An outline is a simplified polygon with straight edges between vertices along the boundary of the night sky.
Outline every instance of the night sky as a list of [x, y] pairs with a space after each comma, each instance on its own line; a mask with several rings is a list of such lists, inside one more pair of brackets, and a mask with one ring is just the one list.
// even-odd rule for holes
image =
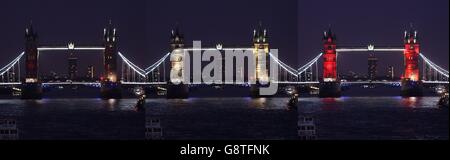
[[[4, 66], [21, 52], [24, 48], [24, 28], [32, 21], [40, 36], [40, 44], [58, 44], [65, 45], [69, 42], [73, 42], [77, 45], [102, 44], [102, 29], [111, 19], [118, 29], [119, 35], [119, 50], [143, 69], [152, 64], [170, 49], [168, 43], [171, 29], [177, 24], [185, 35], [188, 45], [194, 40], [202, 40], [203, 44], [211, 46], [222, 42], [225, 46], [250, 46], [253, 30], [260, 20], [268, 30], [270, 37], [271, 48], [277, 48], [281, 59], [295, 68], [299, 67], [320, 53], [322, 48], [321, 38], [324, 30], [331, 25], [338, 37], [338, 45], [366, 45], [370, 43], [377, 45], [402, 46], [403, 40], [403, 31], [408, 28], [411, 22], [418, 29], [421, 37], [422, 52], [436, 63], [444, 68], [448, 68], [449, 48], [449, 0], [381, 0], [373, 1], [351, 0], [292, 1], [260, 0], [198, 0], [194, 1], [178, 0], [153, 0], [149, 1], [139, 0], [78, 0], [74, 1], [54, 0], [5, 0], [0, 5], [0, 66]], [[67, 73], [66, 52], [49, 52], [41, 55], [41, 72], [55, 71], [61, 73]], [[351, 70], [365, 74], [367, 70], [367, 53], [342, 55], [339, 60], [339, 69], [341, 73]], [[398, 74], [402, 70], [402, 54], [380, 53], [379, 57], [380, 61], [379, 67], [380, 73], [384, 75], [387, 65], [395, 65]], [[84, 74], [87, 65], [95, 64], [100, 68], [101, 60], [101, 54], [97, 52], [79, 52], [81, 74]]]

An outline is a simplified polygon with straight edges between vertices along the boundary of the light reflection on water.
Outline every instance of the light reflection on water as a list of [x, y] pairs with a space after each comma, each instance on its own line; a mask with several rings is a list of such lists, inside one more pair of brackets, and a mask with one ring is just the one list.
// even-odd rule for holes
[[9, 118], [17, 120], [18, 124], [18, 128], [21, 132], [20, 139], [103, 139], [144, 139], [143, 128], [145, 122], [143, 121], [145, 112], [136, 110], [135, 106], [136, 100], [132, 99], [114, 100], [88, 99], [44, 99], [42, 100], [0, 100], [0, 118]]
[[132, 99], [113, 100], [89, 99], [46, 99], [34, 101], [12, 100], [0, 100], [0, 118], [6, 117], [17, 119], [21, 133], [21, 138], [26, 139], [144, 139], [145, 118], [159, 118], [164, 129], [164, 139], [297, 139], [297, 123], [299, 115], [306, 113], [314, 117], [317, 128], [317, 139], [414, 139], [425, 136], [437, 137], [441, 139], [448, 139], [448, 127], [449, 117], [448, 110], [439, 109], [436, 105], [439, 98], [435, 97], [410, 98], [392, 97], [343, 97], [341, 98], [300, 98], [298, 112], [287, 108], [288, 98], [190, 98], [185, 100], [169, 99], [147, 99], [146, 112], [137, 111], [135, 107], [136, 100]]
[[288, 98], [261, 98], [257, 99], [245, 98], [207, 98], [181, 102], [175, 100], [157, 99], [149, 100], [146, 117], [161, 119], [164, 130], [164, 139], [298, 139], [296, 126], [298, 116], [307, 113], [313, 116], [317, 124], [318, 139], [415, 139], [422, 136], [433, 136], [442, 139], [448, 139], [448, 110], [439, 109], [436, 105], [438, 98], [434, 97], [412, 98], [390, 97], [343, 97], [341, 98], [300, 98], [298, 113], [288, 110], [287, 104]]
[[267, 103], [267, 98], [258, 98], [256, 99], [252, 99], [250, 102], [250, 107], [252, 107], [258, 109], [268, 109], [269, 105], [265, 104]]

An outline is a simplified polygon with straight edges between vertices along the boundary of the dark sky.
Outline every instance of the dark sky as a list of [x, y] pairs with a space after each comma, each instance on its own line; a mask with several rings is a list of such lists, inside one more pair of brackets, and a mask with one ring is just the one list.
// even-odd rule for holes
[[[178, 22], [188, 44], [194, 40], [202, 40], [203, 44], [213, 45], [217, 43], [222, 43], [226, 45], [251, 45], [252, 31], [261, 20], [269, 31], [271, 46], [280, 50], [280, 59], [297, 68], [318, 54], [322, 48], [321, 40], [323, 32], [330, 24], [338, 36], [338, 45], [365, 45], [371, 43], [382, 45], [402, 46], [403, 31], [412, 23], [419, 30], [422, 44], [422, 52], [435, 62], [443, 67], [448, 69], [449, 43], [449, 0], [381, 0], [373, 1], [351, 0], [292, 1], [268, 0], [197, 0], [193, 1], [179, 0], [79, 0], [75, 1], [57, 0], [5, 0], [0, 6], [0, 66], [4, 65], [18, 55], [24, 48], [24, 29], [31, 19], [38, 32], [41, 44], [60, 44], [65, 45], [69, 42], [74, 42], [79, 45], [84, 44], [102, 44], [102, 30], [110, 18], [118, 29], [120, 35], [119, 50], [138, 65], [144, 68], [152, 64], [169, 50], [168, 40], [170, 31]], [[66, 52], [49, 52], [42, 54], [40, 62], [44, 72], [52, 71], [66, 73]], [[343, 71], [352, 70], [362, 73], [367, 73], [367, 54], [357, 55], [341, 55], [339, 69]], [[400, 73], [402, 62], [402, 55], [385, 53], [379, 55], [380, 61], [379, 71], [383, 74], [387, 65], [394, 65]], [[87, 64], [101, 64], [101, 54], [93, 52], [79, 53], [80, 59], [80, 69], [83, 74]]]

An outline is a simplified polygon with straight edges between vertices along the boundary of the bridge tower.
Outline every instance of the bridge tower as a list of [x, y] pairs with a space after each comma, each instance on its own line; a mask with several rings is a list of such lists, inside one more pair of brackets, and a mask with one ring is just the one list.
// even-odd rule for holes
[[329, 30], [324, 32], [323, 43], [324, 48], [323, 59], [323, 79], [321, 83], [320, 84], [320, 88], [319, 97], [339, 97], [341, 96], [341, 92], [340, 83], [338, 79], [337, 72], [337, 56], [336, 47], [337, 49], [336, 42], [336, 35], [332, 32], [331, 27]]
[[117, 99], [121, 98], [121, 87], [120, 83], [118, 79], [117, 70], [117, 37], [116, 28], [114, 28], [111, 22], [110, 22], [108, 26], [104, 29], [104, 52], [103, 56], [104, 64], [104, 70], [103, 75], [101, 79], [101, 95], [102, 99]]
[[[264, 87], [260, 82], [269, 82], [270, 59], [269, 50], [269, 39], [267, 29], [264, 29], [262, 24], [260, 21], [258, 28], [254, 30], [253, 35], [253, 53], [256, 58], [256, 59], [255, 80], [256, 84], [251, 85], [251, 96], [255, 98], [260, 97], [261, 97], [259, 88]], [[265, 56], [265, 60], [263, 60], [260, 56]], [[265, 53], [262, 55], [260, 55], [260, 53]], [[265, 67], [265, 72], [263, 72]]]
[[418, 59], [419, 61], [420, 47], [418, 33], [416, 30], [410, 29], [409, 31], [405, 31], [404, 38], [404, 45], [405, 49], [404, 54], [404, 73], [402, 77], [402, 96], [407, 97], [423, 96], [423, 88], [422, 83], [420, 79], [419, 64]]
[[[175, 61], [171, 61], [171, 70], [176, 70], [179, 77], [182, 77], [184, 70], [184, 35], [180, 33], [178, 26], [175, 28], [176, 29], [171, 31], [170, 41], [170, 45], [172, 52], [171, 51], [172, 56], [176, 56]], [[181, 83], [174, 84], [171, 79], [169, 81], [167, 87], [167, 98], [172, 99], [184, 99], [189, 97], [189, 87], [188, 85], [184, 83], [184, 79], [182, 78], [180, 79], [174, 79], [173, 81], [177, 81]]]
[[25, 70], [26, 72], [25, 81], [22, 81], [22, 99], [42, 99], [42, 84], [40, 80], [39, 81], [38, 66], [39, 68], [38, 61], [39, 56], [38, 49], [38, 36], [36, 32], [34, 30], [32, 24], [31, 24], [26, 28], [25, 33], [25, 57], [26, 55]]

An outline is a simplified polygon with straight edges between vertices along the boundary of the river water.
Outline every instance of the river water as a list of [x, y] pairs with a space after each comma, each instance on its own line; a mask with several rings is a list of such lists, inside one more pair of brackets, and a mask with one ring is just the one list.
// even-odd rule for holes
[[133, 108], [137, 100], [129, 99], [104, 101], [99, 99], [47, 99], [35, 101], [13, 100], [0, 100], [0, 119], [16, 119], [20, 139], [141, 139], [145, 139], [145, 119], [159, 119], [164, 139], [185, 139], [189, 140], [208, 139], [298, 139], [297, 128], [297, 123], [299, 115], [306, 115], [313, 117], [316, 128], [317, 138], [326, 140], [369, 139], [449, 139], [449, 114], [448, 109], [439, 109], [436, 105], [438, 98], [434, 97], [413, 98], [387, 97], [343, 97], [335, 99], [301, 98], [297, 110], [287, 110], [287, 98], [263, 98], [259, 99], [243, 98], [192, 98], [184, 100], [148, 99], [146, 105], [146, 111], [140, 111]]

